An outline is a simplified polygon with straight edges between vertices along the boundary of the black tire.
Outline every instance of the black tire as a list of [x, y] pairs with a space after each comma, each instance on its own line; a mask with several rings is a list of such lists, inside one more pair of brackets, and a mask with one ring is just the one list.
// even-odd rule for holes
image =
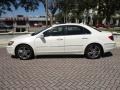
[[88, 45], [85, 51], [85, 56], [89, 59], [97, 59], [101, 57], [102, 55], [102, 47], [98, 44], [92, 44]]
[[34, 56], [33, 50], [29, 45], [23, 44], [24, 45], [20, 45], [17, 47], [15, 53], [16, 51], [16, 56], [22, 60], [28, 60], [33, 58]]
[[17, 56], [15, 55], [11, 55], [11, 58], [17, 58]]

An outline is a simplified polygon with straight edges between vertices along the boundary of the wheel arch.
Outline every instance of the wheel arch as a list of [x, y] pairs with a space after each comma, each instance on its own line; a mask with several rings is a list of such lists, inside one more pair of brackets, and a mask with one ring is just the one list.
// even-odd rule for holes
[[88, 44], [85, 49], [84, 51], [84, 55], [86, 53], [86, 49], [87, 49], [89, 45], [96, 44], [100, 46], [102, 51], [102, 56], [104, 54], [104, 50], [102, 45], [100, 43], [94, 42], [89, 44]]
[[16, 52], [18, 47], [21, 45], [26, 45], [30, 47], [34, 55], [34, 51], [31, 45], [24, 43], [20, 43], [22, 44], [19, 44], [16, 46], [14, 51], [15, 55], [16, 56], [17, 56]]

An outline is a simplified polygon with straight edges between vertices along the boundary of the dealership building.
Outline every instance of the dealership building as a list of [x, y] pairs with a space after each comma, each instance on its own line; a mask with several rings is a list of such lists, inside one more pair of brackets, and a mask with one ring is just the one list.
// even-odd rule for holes
[[[33, 17], [26, 17], [22, 15], [19, 15], [15, 17], [0, 17], [0, 23], [3, 23], [7, 25], [13, 25], [14, 29], [11, 31], [16, 32], [23, 32], [27, 31], [28, 32], [32, 30], [30, 29], [34, 30], [38, 29], [41, 27], [42, 27], [46, 25], [46, 17], [45, 16]], [[50, 23], [50, 19], [48, 17], [48, 25]]]

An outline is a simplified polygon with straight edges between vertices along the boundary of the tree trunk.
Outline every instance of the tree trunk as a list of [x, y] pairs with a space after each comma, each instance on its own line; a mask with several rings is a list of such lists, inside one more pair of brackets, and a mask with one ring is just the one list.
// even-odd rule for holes
[[53, 15], [50, 15], [50, 24], [52, 27], [53, 23]]

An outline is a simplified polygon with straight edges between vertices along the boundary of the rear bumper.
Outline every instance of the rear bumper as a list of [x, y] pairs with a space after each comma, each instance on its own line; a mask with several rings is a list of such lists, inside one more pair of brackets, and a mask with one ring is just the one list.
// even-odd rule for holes
[[105, 54], [107, 52], [109, 52], [115, 48], [116, 48], [116, 43], [107, 43], [105, 44], [104, 45], [104, 50]]

